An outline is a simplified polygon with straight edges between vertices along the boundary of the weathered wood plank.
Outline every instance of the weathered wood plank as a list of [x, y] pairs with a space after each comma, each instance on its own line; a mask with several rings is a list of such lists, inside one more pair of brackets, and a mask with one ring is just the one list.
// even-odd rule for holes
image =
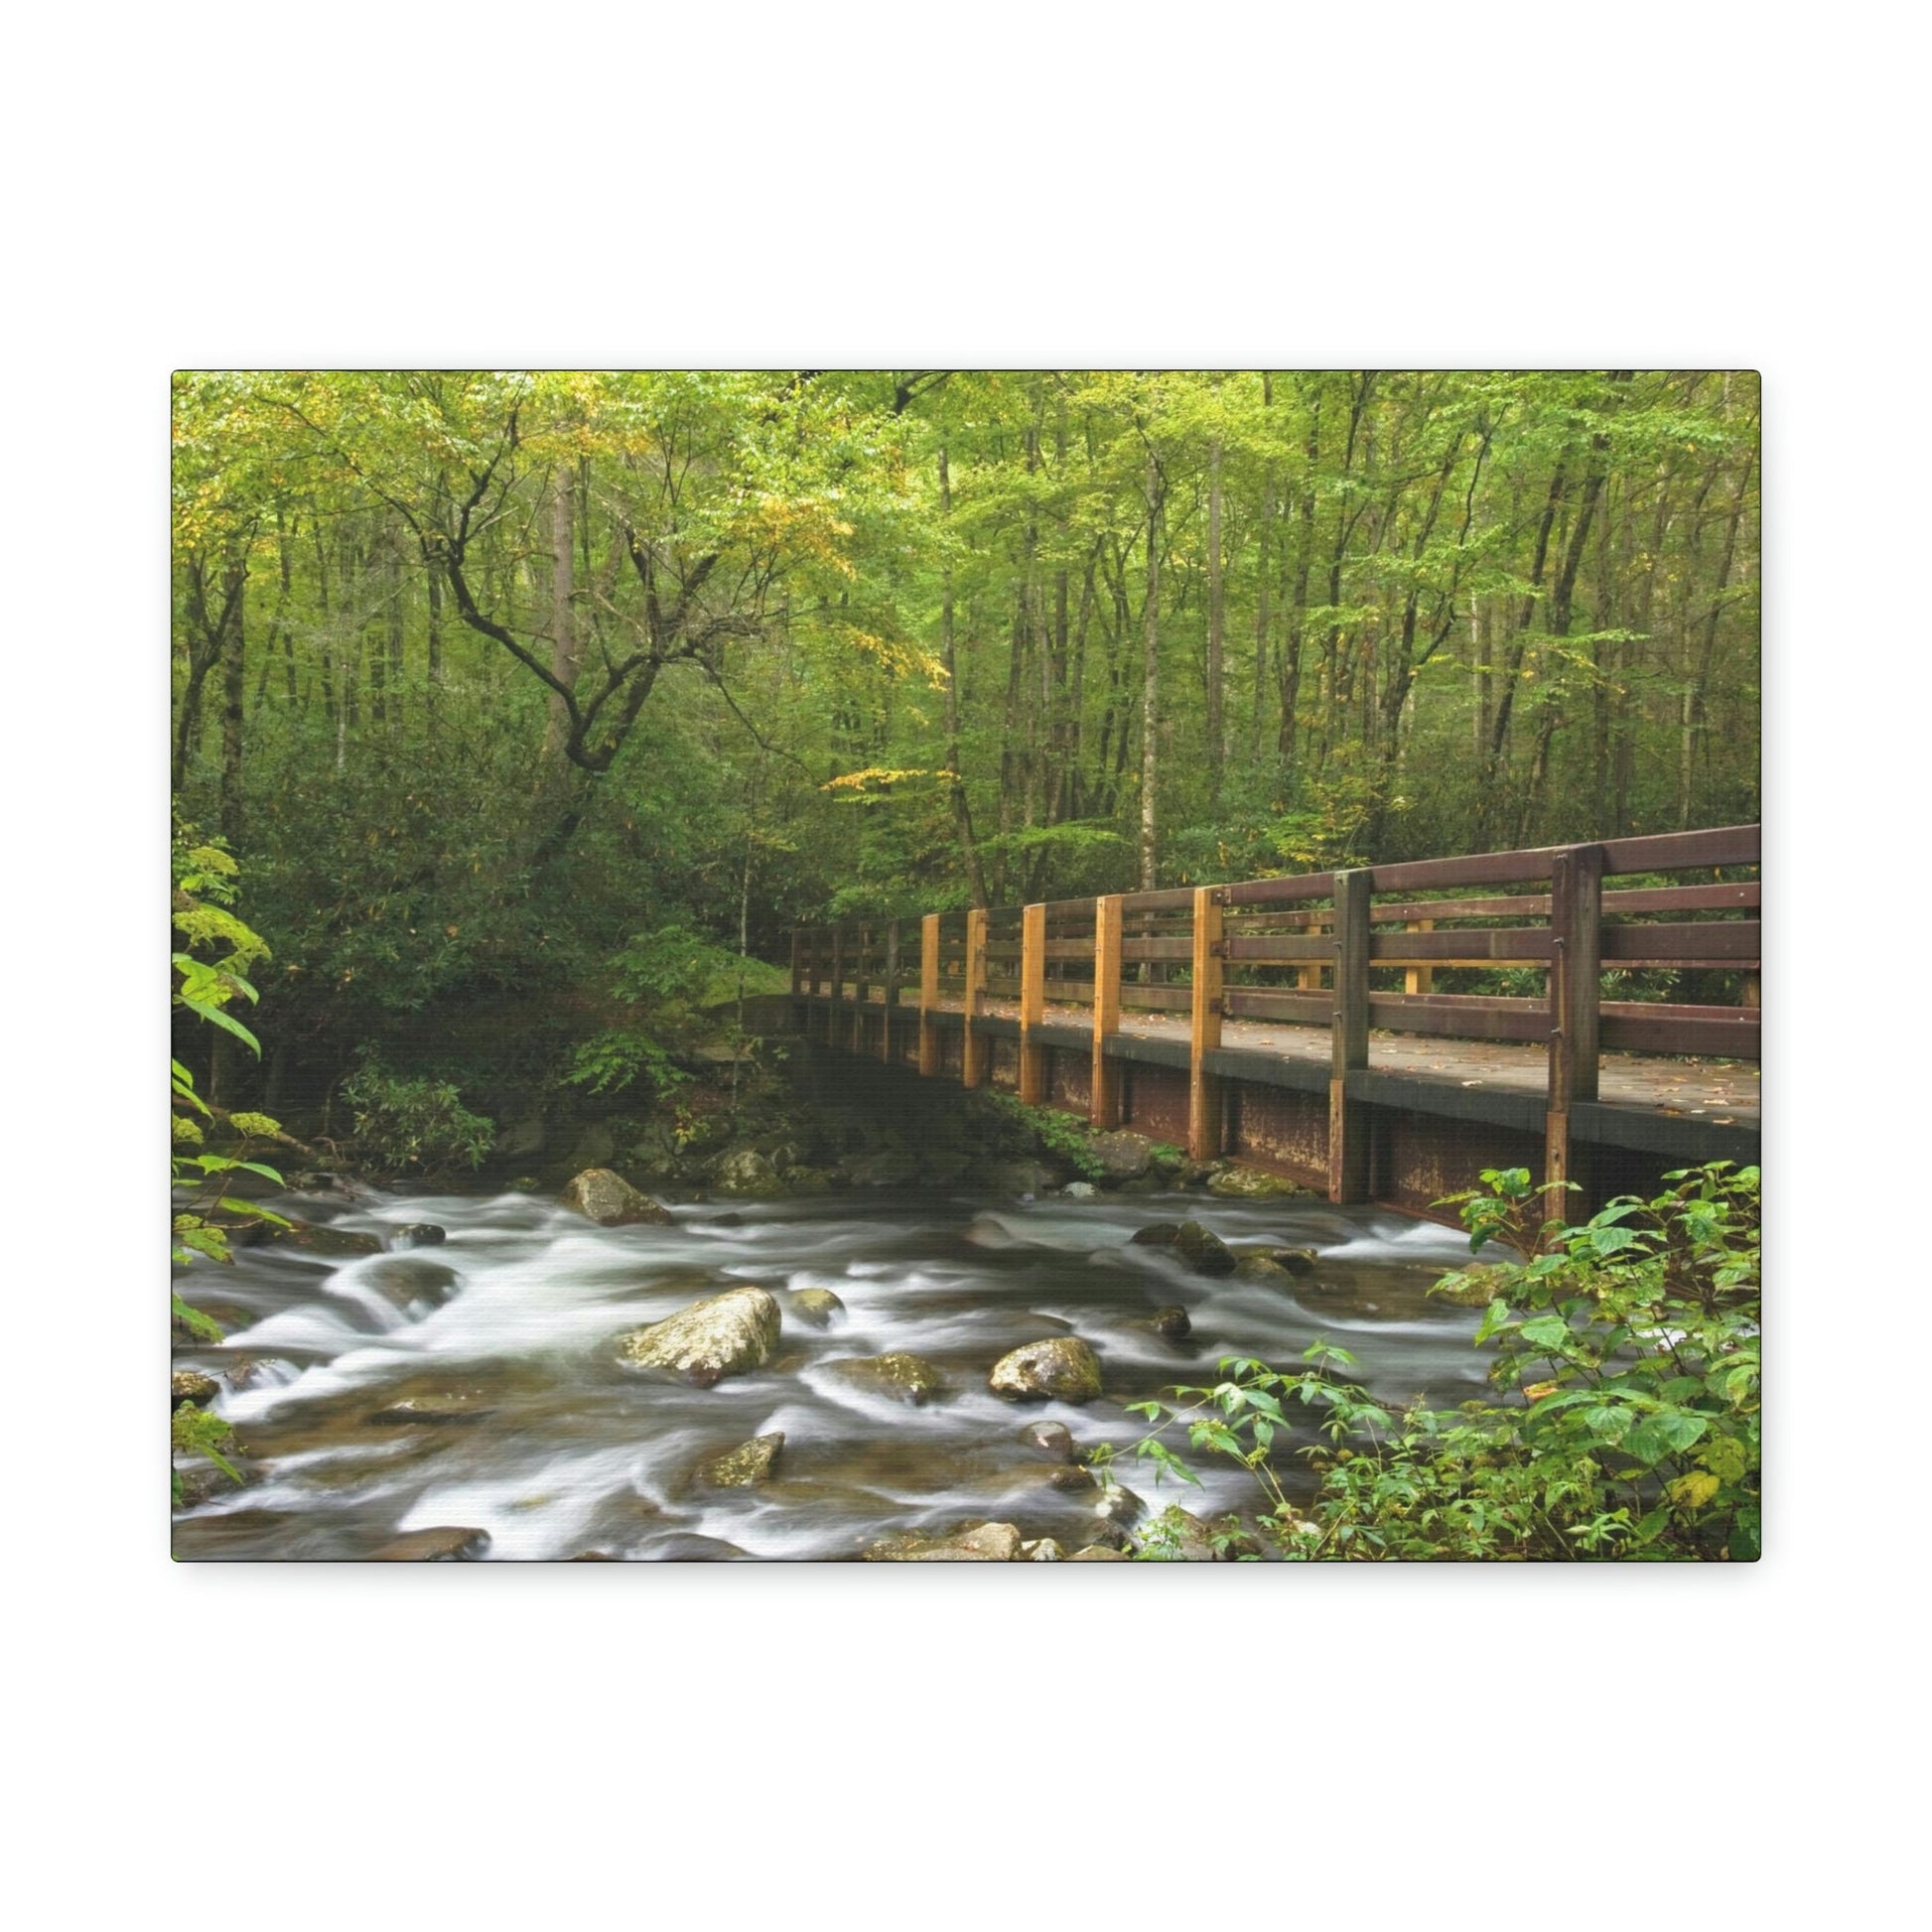
[[1044, 902], [1027, 905], [1023, 915], [1023, 954], [1020, 981], [1020, 1022], [1022, 1031], [1019, 1075], [1019, 1097], [1024, 1104], [1038, 1106], [1044, 1102], [1046, 1079], [1046, 1048], [1034, 1036], [1044, 1015], [1045, 911]]
[[1195, 891], [1193, 904], [1189, 1061], [1188, 1144], [1190, 1159], [1209, 1162], [1221, 1151], [1221, 1082], [1208, 1072], [1203, 1063], [1205, 1054], [1220, 1047], [1223, 1022], [1221, 998], [1223, 969], [1220, 953], [1223, 908], [1215, 889], [1203, 888]]
[[986, 976], [985, 944], [988, 914], [985, 908], [971, 908], [967, 914], [963, 992], [964, 1025], [961, 1084], [972, 1089], [984, 1084], [989, 1065], [989, 1041], [976, 1024], [983, 1001]]
[[1369, 958], [1371, 874], [1367, 869], [1340, 872], [1334, 876], [1335, 974], [1330, 1026], [1330, 1064], [1328, 1173], [1330, 1200], [1343, 1205], [1366, 1199], [1369, 1180], [1367, 1119], [1361, 1107], [1349, 1104], [1345, 1088], [1349, 1071], [1368, 1066]]
[[1121, 1092], [1119, 1066], [1106, 1056], [1107, 1039], [1119, 1032], [1121, 1007], [1122, 897], [1114, 894], [1096, 899], [1090, 1104], [1090, 1124], [1096, 1131], [1109, 1132], [1120, 1126]]
[[934, 1016], [940, 997], [941, 914], [929, 913], [921, 919], [921, 944], [918, 1048], [918, 1070], [923, 1077], [935, 1077], [940, 1069], [940, 1044]]

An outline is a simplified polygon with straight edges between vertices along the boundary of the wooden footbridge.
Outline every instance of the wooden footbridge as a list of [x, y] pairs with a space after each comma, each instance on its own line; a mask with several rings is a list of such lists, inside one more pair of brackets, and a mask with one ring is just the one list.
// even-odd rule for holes
[[[1749, 825], [1089, 898], [799, 929], [792, 935], [790, 1026], [831, 1046], [1083, 1116], [1100, 1131], [1125, 1125], [1206, 1161], [1222, 1155], [1323, 1189], [1336, 1202], [1384, 1201], [1418, 1213], [1493, 1167], [1526, 1166], [1538, 1180], [1576, 1180], [1572, 1216], [1676, 1167], [1711, 1159], [1756, 1162], [1759, 1144], [1760, 828]], [[1665, 1004], [1617, 997], [1626, 973], [1671, 968], [1728, 997], [1723, 1004]], [[1539, 998], [1438, 991], [1435, 976], [1522, 968], [1542, 976]]]

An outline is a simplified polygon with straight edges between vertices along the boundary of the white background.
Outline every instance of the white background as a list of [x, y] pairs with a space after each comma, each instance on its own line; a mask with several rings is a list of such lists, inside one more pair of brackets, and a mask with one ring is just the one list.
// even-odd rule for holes
[[[25, 1924], [583, 1924], [594, 1911], [751, 1923], [1297, 1921], [1417, 1914], [1436, 1924], [1889, 1920], [1922, 1794], [1923, 1252], [1922, 1029], [1880, 1006], [1923, 982], [1921, 847], [1926, 578], [1923, 47], [1904, 10], [1841, 4], [1798, 33], [1773, 11], [1723, 6], [1152, 9], [1132, 6], [623, 11], [344, 5], [38, 13], [9, 31], [6, 358], [7, 1188], [10, 1897]], [[166, 808], [166, 375], [173, 365], [1751, 365], [1764, 371], [1771, 1382], [1766, 1560], [1752, 1568], [1693, 1570], [172, 1566], [160, 1496], [160, 979]]]

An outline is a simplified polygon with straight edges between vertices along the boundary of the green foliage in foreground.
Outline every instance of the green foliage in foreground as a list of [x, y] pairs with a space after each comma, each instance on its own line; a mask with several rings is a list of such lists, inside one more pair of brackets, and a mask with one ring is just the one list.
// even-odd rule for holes
[[[1492, 1293], [1475, 1340], [1493, 1346], [1498, 1401], [1393, 1415], [1341, 1374], [1354, 1365], [1347, 1351], [1317, 1341], [1292, 1374], [1251, 1359], [1226, 1358], [1215, 1387], [1173, 1389], [1175, 1401], [1130, 1405], [1155, 1427], [1133, 1451], [1163, 1474], [1199, 1480], [1162, 1436], [1182, 1427], [1192, 1448], [1236, 1459], [1252, 1471], [1272, 1506], [1263, 1528], [1287, 1559], [1756, 1559], [1760, 1548], [1759, 1170], [1719, 1163], [1665, 1176], [1675, 1184], [1649, 1201], [1621, 1197], [1580, 1228], [1548, 1223], [1534, 1258], [1482, 1272]], [[1536, 1192], [1523, 1169], [1485, 1173], [1486, 1190], [1459, 1197], [1473, 1252], [1496, 1240], [1526, 1243]], [[1306, 1511], [1291, 1502], [1272, 1457], [1298, 1434], [1319, 1484]], [[1173, 1554], [1158, 1535], [1144, 1554]], [[1451, 1294], [1466, 1285], [1467, 1275], [1446, 1278]]]

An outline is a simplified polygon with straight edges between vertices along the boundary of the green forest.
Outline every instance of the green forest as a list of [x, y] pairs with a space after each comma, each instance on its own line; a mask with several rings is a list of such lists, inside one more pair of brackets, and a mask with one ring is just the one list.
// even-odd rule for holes
[[258, 970], [261, 1068], [224, 1038], [209, 1068], [214, 1096], [313, 1119], [358, 1066], [455, 1083], [491, 1114], [507, 1089], [629, 1078], [647, 1067], [674, 1013], [771, 979], [791, 926], [1744, 821], [1758, 816], [1758, 382], [1735, 371], [915, 371], [180, 373], [173, 384], [173, 769], [178, 823], [239, 863], [247, 917], [272, 948]]

